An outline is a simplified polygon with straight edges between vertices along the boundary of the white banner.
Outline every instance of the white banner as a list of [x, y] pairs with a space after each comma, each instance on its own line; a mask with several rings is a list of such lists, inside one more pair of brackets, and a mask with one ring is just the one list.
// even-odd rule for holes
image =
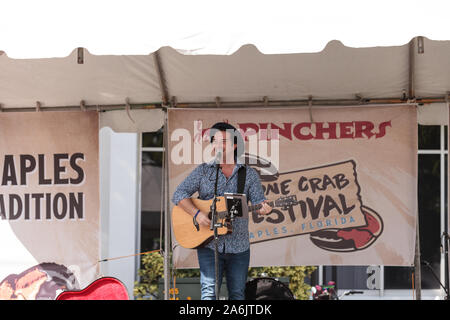
[[67, 290], [75, 290], [83, 288], [98, 277], [99, 243], [99, 187], [98, 146], [98, 112], [38, 112], [34, 113], [0, 113], [0, 250], [1, 254], [0, 273], [0, 299], [55, 299], [60, 292]]

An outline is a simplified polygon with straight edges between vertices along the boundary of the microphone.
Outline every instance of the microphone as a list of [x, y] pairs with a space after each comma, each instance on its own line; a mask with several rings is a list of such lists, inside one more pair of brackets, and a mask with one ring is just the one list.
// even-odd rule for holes
[[215, 158], [215, 162], [216, 164], [220, 164], [222, 159], [222, 154], [223, 154], [222, 150], [218, 150], [216, 153]]

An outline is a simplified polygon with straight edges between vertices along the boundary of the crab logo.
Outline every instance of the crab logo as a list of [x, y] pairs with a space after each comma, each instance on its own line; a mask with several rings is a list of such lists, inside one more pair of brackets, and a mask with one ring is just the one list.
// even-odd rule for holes
[[383, 231], [383, 221], [377, 212], [365, 206], [362, 207], [367, 222], [367, 226], [342, 229], [327, 229], [318, 231], [310, 234], [310, 240], [318, 247], [325, 250], [337, 252], [352, 252], [366, 249], [376, 241]]

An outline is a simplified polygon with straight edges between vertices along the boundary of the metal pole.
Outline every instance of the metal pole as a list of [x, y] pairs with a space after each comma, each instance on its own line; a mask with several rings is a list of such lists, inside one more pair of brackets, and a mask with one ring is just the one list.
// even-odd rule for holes
[[[389, 105], [403, 105], [408, 102], [406, 99], [393, 97], [382, 98], [344, 99], [315, 99], [311, 100], [307, 99], [278, 100], [242, 101], [220, 101], [220, 108], [259, 108], [282, 107], [308, 107], [311, 102], [315, 106], [327, 106], [331, 107], [346, 106], [351, 106]], [[120, 104], [104, 104], [100, 105], [86, 104], [83, 106], [85, 111], [96, 111], [103, 112], [121, 110], [126, 110], [126, 103]], [[422, 97], [414, 97], [416, 104], [423, 104], [446, 103], [448, 100], [448, 93], [442, 96]], [[183, 103], [177, 102], [175, 108], [217, 108], [216, 102], [195, 102]], [[165, 105], [160, 101], [158, 102], [152, 102], [135, 104], [129, 103], [129, 110], [152, 109], [164, 109]], [[81, 111], [80, 105], [72, 106], [48, 106], [46, 107], [41, 105], [39, 111], [43, 112], [50, 111]], [[6, 108], [0, 101], [0, 112], [36, 112], [36, 106], [32, 107], [22, 107]]]
[[[419, 212], [417, 209], [416, 233], [415, 254], [414, 269], [415, 267], [414, 274], [415, 292], [416, 300], [421, 300], [421, 274], [420, 251], [420, 240], [419, 225], [420, 221], [419, 216]], [[408, 94], [408, 99], [415, 100], [415, 43], [417, 38], [413, 38], [409, 44], [409, 61]]]
[[165, 106], [169, 104], [169, 96], [164, 73], [162, 66], [159, 50], [153, 53], [154, 63], [158, 77], [160, 86], [161, 94], [162, 101]]
[[421, 300], [421, 273], [420, 252], [420, 244], [419, 223], [419, 214], [417, 214], [416, 233], [415, 255], [415, 259], [414, 266], [415, 266], [414, 279], [415, 286], [416, 300]]
[[[138, 152], [137, 159], [137, 169], [138, 173], [137, 174], [138, 178], [137, 187], [137, 194], [136, 201], [137, 205], [136, 220], [136, 234], [137, 236], [135, 240], [136, 244], [135, 245], [138, 250], [141, 250], [141, 237], [142, 209], [141, 211], [142, 205], [141, 201], [142, 197], [142, 133], [137, 133], [138, 139], [138, 143], [137, 148]], [[135, 279], [140, 283], [140, 277], [138, 272], [137, 272], [141, 265], [141, 259], [140, 255], [135, 255], [135, 264], [139, 267], [135, 269]]]
[[408, 98], [411, 99], [415, 99], [415, 43], [417, 38], [414, 38], [410, 41], [409, 46], [409, 87]]
[[440, 127], [440, 164], [440, 198], [441, 236], [441, 250], [444, 248], [444, 251], [441, 251], [441, 270], [439, 279], [444, 279], [445, 288], [444, 292], [446, 299], [448, 299], [447, 294], [449, 285], [448, 280], [448, 242], [446, 236], [448, 232], [447, 223], [447, 214], [445, 206], [446, 194], [445, 189], [445, 173], [446, 169], [445, 164], [445, 129], [442, 124]]
[[[449, 257], [448, 253], [449, 249], [448, 226], [448, 210], [450, 209], [445, 210], [445, 199], [448, 195], [449, 190], [445, 193], [445, 156], [444, 152], [446, 147], [445, 142], [445, 130], [444, 126], [441, 126], [441, 182], [441, 209], [443, 218], [443, 225], [441, 229], [443, 228], [443, 235], [440, 239], [444, 241], [444, 268], [445, 292], [445, 299], [448, 300], [450, 299], [449, 294], [450, 294], [449, 271]], [[447, 159], [447, 172], [450, 172], [448, 166], [449, 161]], [[446, 135], [450, 135], [450, 131], [448, 131]], [[447, 101], [447, 108], [449, 108], [449, 105]], [[448, 144], [448, 138], [447, 141]]]
[[170, 275], [170, 253], [171, 249], [170, 244], [170, 232], [169, 205], [168, 182], [168, 165], [169, 161], [168, 148], [168, 114], [166, 109], [164, 121], [164, 151], [165, 155], [164, 160], [164, 217], [164, 299], [169, 301]]

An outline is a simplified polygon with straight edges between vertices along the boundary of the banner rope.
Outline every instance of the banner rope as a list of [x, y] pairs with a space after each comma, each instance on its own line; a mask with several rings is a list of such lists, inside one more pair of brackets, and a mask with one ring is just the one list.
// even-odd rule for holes
[[157, 249], [155, 250], [149, 251], [133, 254], [122, 256], [110, 258], [106, 258], [98, 261], [99, 262], [104, 262], [114, 260], [125, 258], [141, 255], [152, 253], [159, 252], [161, 253], [161, 249]]

